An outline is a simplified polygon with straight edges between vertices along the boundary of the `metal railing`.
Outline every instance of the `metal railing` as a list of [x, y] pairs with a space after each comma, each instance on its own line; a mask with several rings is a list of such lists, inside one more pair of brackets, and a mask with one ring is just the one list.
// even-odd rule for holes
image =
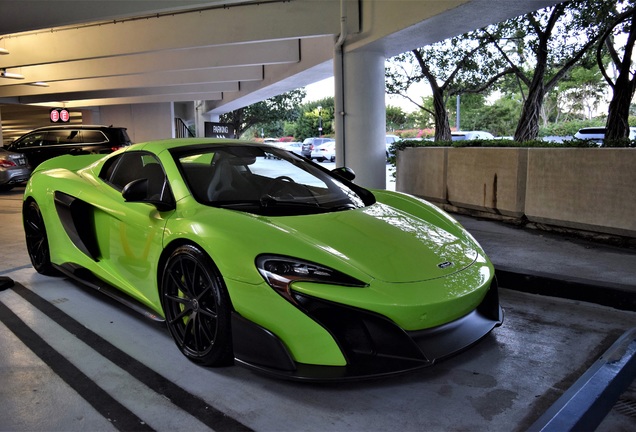
[[195, 134], [192, 132], [181, 118], [175, 118], [175, 137], [178, 138], [182, 138], [195, 137]]

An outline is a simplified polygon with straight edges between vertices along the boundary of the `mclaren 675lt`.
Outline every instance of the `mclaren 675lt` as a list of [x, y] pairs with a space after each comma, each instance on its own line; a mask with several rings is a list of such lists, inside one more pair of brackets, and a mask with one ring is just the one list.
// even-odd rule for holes
[[194, 138], [158, 141], [133, 145], [107, 155], [64, 155], [39, 164], [24, 190], [23, 217], [28, 250], [34, 269], [45, 275], [61, 274], [96, 288], [153, 319], [165, 322], [179, 349], [190, 361], [209, 366], [236, 364], [289, 379], [318, 381], [356, 379], [395, 374], [423, 367], [470, 347], [503, 322], [493, 265], [472, 236], [447, 214], [420, 198], [384, 190], [368, 190], [355, 184], [353, 171], [344, 167], [329, 170], [296, 154], [268, 145], [228, 140]]

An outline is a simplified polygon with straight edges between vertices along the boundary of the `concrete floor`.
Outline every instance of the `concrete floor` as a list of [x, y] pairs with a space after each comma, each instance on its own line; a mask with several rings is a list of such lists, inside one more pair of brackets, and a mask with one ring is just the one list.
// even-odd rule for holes
[[[264, 377], [239, 367], [208, 369], [192, 364], [180, 355], [167, 331], [95, 293], [66, 280], [41, 276], [32, 269], [25, 251], [20, 211], [21, 189], [0, 195], [0, 213], [2, 220], [2, 246], [0, 250], [0, 276], [10, 276], [19, 285], [0, 294], [0, 431], [99, 430], [160, 430], [355, 431], [525, 431], [625, 330], [636, 325], [636, 314], [581, 302], [532, 295], [501, 289], [501, 300], [506, 312], [505, 324], [472, 349], [430, 368], [395, 378], [356, 383], [322, 385], [293, 383]], [[635, 418], [612, 412], [598, 430], [631, 432], [636, 424]]]

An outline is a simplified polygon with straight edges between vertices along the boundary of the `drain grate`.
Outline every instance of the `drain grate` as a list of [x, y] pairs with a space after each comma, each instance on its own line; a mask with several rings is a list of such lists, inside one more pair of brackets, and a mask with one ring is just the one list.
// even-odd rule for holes
[[620, 397], [616, 403], [613, 408], [617, 412], [623, 415], [636, 419], [636, 400], [629, 398]]
[[620, 397], [617, 401], [613, 408], [614, 411], [625, 416], [630, 417], [636, 419], [636, 380], [630, 386]]

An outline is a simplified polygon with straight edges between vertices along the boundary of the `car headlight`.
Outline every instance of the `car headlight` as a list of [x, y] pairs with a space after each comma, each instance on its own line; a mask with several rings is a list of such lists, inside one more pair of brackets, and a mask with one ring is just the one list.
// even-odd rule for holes
[[291, 293], [291, 286], [294, 282], [301, 281], [356, 287], [366, 287], [367, 284], [343, 273], [333, 269], [310, 262], [290, 257], [275, 255], [260, 255], [256, 260], [256, 265], [259, 272], [270, 286], [286, 299], [295, 304], [297, 304]]

